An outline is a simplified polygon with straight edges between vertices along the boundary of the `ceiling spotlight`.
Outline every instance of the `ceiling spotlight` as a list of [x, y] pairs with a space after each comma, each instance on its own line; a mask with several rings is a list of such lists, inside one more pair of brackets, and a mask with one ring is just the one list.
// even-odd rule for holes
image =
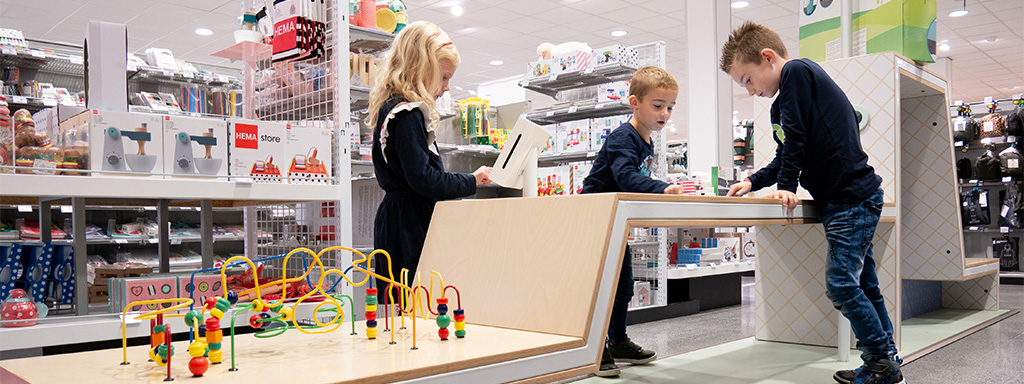
[[615, 30], [611, 32], [611, 35], [615, 37], [620, 37], [624, 36], [628, 34], [628, 32], [624, 30]]
[[489, 62], [491, 65], [496, 66], [502, 65], [504, 62], [501, 60], [493, 60]]
[[944, 43], [940, 45], [939, 45], [938, 49], [941, 51], [948, 51], [952, 48], [951, 47], [948, 43]]
[[451, 11], [453, 15], [458, 16], [462, 16], [464, 12], [464, 10], [463, 6], [459, 5], [455, 5], [451, 7]]
[[743, 8], [748, 6], [749, 5], [749, 1], [743, 0], [736, 0], [731, 3], [731, 7], [734, 8]]
[[962, 8], [959, 10], [955, 10], [949, 13], [950, 18], [951, 17], [960, 17], [968, 14], [968, 12], [966, 9], [966, 0], [964, 0]]
[[997, 37], [995, 36], [990, 36], [985, 39], [986, 42], [995, 42], [997, 39]]
[[205, 36], [209, 36], [213, 34], [213, 31], [209, 29], [205, 28], [196, 28], [194, 32], [199, 35]]

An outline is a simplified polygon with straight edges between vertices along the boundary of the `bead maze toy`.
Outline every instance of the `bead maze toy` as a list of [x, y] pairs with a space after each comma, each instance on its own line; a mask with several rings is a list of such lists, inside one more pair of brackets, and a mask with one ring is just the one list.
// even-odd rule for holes
[[[386, 332], [390, 334], [389, 346], [397, 344], [396, 334], [405, 329], [406, 316], [411, 322], [411, 334], [412, 350], [417, 350], [416, 315], [418, 311], [423, 320], [430, 320], [423, 308], [434, 314], [440, 340], [447, 340], [452, 319], [448, 312], [446, 292], [450, 288], [456, 292], [457, 307], [454, 311], [455, 337], [465, 338], [465, 316], [458, 289], [451, 285], [446, 286], [440, 273], [431, 270], [429, 288], [419, 284], [414, 287], [408, 283], [408, 271], [403, 269], [401, 282], [395, 280], [390, 255], [384, 250], [375, 250], [367, 255], [347, 247], [330, 247], [318, 253], [306, 248], [297, 248], [287, 254], [254, 260], [241, 256], [232, 257], [218, 267], [194, 271], [189, 281], [192, 286], [198, 273], [219, 271], [221, 295], [207, 298], [197, 309], [195, 297], [137, 301], [129, 303], [122, 311], [122, 365], [128, 365], [125, 320], [131, 316], [129, 309], [152, 310], [134, 316], [135, 320], [151, 320], [149, 358], [161, 367], [167, 367], [166, 381], [172, 381], [171, 363], [174, 352], [169, 325], [164, 322], [165, 317], [182, 317], [186, 326], [190, 328], [188, 350], [189, 357], [188, 368], [194, 377], [202, 377], [211, 367], [223, 362], [225, 353], [222, 320], [229, 316], [230, 372], [237, 372], [235, 341], [237, 316], [248, 314], [248, 325], [255, 329], [254, 338], [269, 339], [294, 329], [310, 336], [332, 332], [342, 326], [345, 320], [344, 299], [348, 300], [352, 336], [357, 335], [354, 299], [348, 295], [330, 294], [342, 280], [354, 287], [367, 285], [365, 306], [367, 343], [377, 339], [378, 294], [386, 292], [383, 306]], [[284, 267], [296, 254], [301, 257], [304, 269], [302, 275], [289, 277], [283, 268], [279, 279], [261, 284], [257, 263], [283, 258]], [[240, 292], [228, 289], [227, 268], [245, 265], [253, 276], [254, 287]], [[322, 259], [326, 253], [345, 250], [360, 257], [344, 271], [325, 268]], [[299, 305], [307, 301], [322, 301], [313, 308], [312, 325], [299, 323]], [[297, 298], [287, 299], [291, 283], [306, 281], [312, 288]], [[374, 256], [387, 258], [388, 271], [385, 276], [369, 269]], [[437, 312], [429, 306], [435, 275], [440, 284]], [[274, 299], [264, 295], [260, 290], [280, 285], [281, 297]], [[366, 274], [361, 281], [355, 282], [346, 275], [350, 269]], [[375, 278], [385, 282], [387, 286], [382, 292], [372, 286]], [[396, 316], [401, 318], [402, 328], [393, 331], [386, 324], [395, 324]], [[333, 313], [329, 321], [322, 321], [315, 314]], [[239, 303], [239, 297], [256, 296], [250, 303]], [[327, 278], [332, 275], [340, 276], [331, 285]], [[189, 296], [194, 296], [196, 290], [188, 290]], [[318, 271], [315, 282], [310, 276]], [[421, 290], [426, 296], [425, 300], [419, 295]], [[397, 289], [398, 301], [393, 295]]]
[[273, 156], [268, 156], [265, 161], [255, 161], [250, 170], [250, 175], [256, 182], [275, 183], [280, 183], [282, 176], [280, 170], [273, 162]]

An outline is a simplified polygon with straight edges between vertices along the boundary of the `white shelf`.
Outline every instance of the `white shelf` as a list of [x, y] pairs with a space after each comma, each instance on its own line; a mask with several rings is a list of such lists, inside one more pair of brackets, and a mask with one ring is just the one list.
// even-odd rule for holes
[[[182, 178], [161, 179], [141, 177], [67, 176], [49, 175], [0, 174], [1, 196], [37, 196], [136, 199], [207, 200], [217, 200], [240, 201], [248, 200], [269, 201], [309, 201], [336, 200], [341, 197], [343, 187], [339, 185], [310, 185], [247, 183], [236, 181], [210, 180], [193, 180]], [[111, 186], [116, 184], [116, 189]]]
[[597, 158], [598, 151], [588, 151], [586, 152], [577, 152], [553, 154], [542, 154], [538, 156], [538, 161], [541, 163], [566, 162], [592, 160]]
[[443, 143], [437, 143], [439, 151], [440, 152], [445, 155], [446, 153], [478, 157], [495, 158], [501, 153], [498, 149], [488, 145], [459, 145]]
[[[120, 314], [112, 314], [73, 316], [58, 316], [42, 319], [35, 326], [12, 328], [0, 328], [0, 351], [102, 341], [121, 339]], [[137, 321], [126, 325], [127, 338], [150, 336], [149, 321]], [[165, 323], [169, 324], [173, 334], [182, 335], [189, 330], [182, 317], [165, 318]], [[299, 305], [297, 316], [301, 318], [310, 318], [317, 303], [304, 303]], [[130, 361], [144, 361], [145, 356], [129, 356]], [[237, 327], [248, 327], [248, 323], [241, 321], [245, 315], [241, 315]], [[233, 309], [225, 314], [225, 319], [230, 318]], [[230, 341], [226, 331], [225, 342]], [[179, 335], [174, 340], [182, 340]]]
[[682, 279], [718, 275], [754, 271], [754, 263], [751, 259], [747, 261], [741, 261], [737, 264], [732, 262], [728, 262], [720, 264], [715, 267], [707, 266], [699, 266], [694, 271], [684, 267], [668, 268], [667, 275], [667, 279]]
[[555, 108], [539, 110], [525, 114], [527, 119], [539, 124], [551, 124], [570, 121], [603, 117], [627, 114], [632, 114], [632, 109], [626, 100], [618, 101], [593, 101], [572, 105], [568, 105]]
[[[977, 226], [967, 227], [963, 229], [963, 233], [1009, 233], [1020, 232], [1022, 229], [1016, 229], [1008, 227], [1000, 227], [992, 228], [985, 226]], [[971, 229], [975, 227], [977, 229]]]
[[381, 51], [390, 47], [395, 35], [381, 30], [356, 26], [349, 24], [349, 46], [351, 51], [369, 53]]
[[659, 242], [655, 241], [639, 242], [629, 242], [628, 240], [627, 244], [631, 247], [645, 247], [658, 246]]
[[553, 97], [560, 91], [611, 82], [630, 79], [637, 68], [624, 65], [618, 62], [614, 62], [596, 66], [585, 70], [575, 71], [551, 75], [546, 77], [527, 79], [520, 82], [521, 87]]

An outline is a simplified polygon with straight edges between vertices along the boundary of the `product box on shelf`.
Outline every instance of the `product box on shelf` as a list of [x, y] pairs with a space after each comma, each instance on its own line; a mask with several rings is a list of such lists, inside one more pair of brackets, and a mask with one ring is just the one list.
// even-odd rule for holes
[[578, 50], [556, 55], [552, 58], [552, 68], [551, 70], [553, 74], [558, 74], [570, 72], [582, 71], [594, 66], [593, 58], [594, 52], [591, 50]]
[[546, 167], [538, 168], [537, 173], [538, 178], [537, 182], [538, 196], [555, 196], [568, 195], [569, 193], [566, 183], [569, 177], [569, 170], [568, 166], [562, 165], [563, 166]]
[[590, 123], [589, 148], [590, 151], [599, 151], [603, 145], [605, 140], [610, 133], [621, 125], [629, 120], [627, 115], [617, 115], [615, 116], [611, 116], [592, 119]]
[[21, 262], [23, 248], [21, 244], [7, 243], [0, 243], [0, 271], [4, 271], [0, 275], [0, 302], [8, 298], [11, 291], [16, 288], [16, 281], [18, 281], [24, 269]]
[[59, 105], [52, 107], [43, 109], [32, 115], [35, 125], [36, 132], [45, 132], [53, 141], [60, 136], [59, 127], [60, 123], [80, 114], [87, 110], [83, 107], [63, 105]]
[[573, 121], [558, 123], [556, 129], [557, 142], [561, 153], [574, 153], [585, 152], [589, 150], [590, 142], [590, 129], [589, 120], [581, 120], [577, 121]]
[[171, 175], [192, 176], [200, 175], [211, 176], [228, 176], [227, 161], [228, 156], [227, 123], [224, 119], [177, 116], [164, 116], [163, 127], [165, 168]]
[[288, 165], [287, 176], [287, 182], [293, 184], [331, 184], [332, 168], [332, 132], [329, 128], [288, 125], [286, 132], [286, 160]]
[[749, 231], [741, 234], [741, 250], [743, 259], [752, 259], [756, 258], [757, 253], [756, 240], [756, 235], [754, 231]]
[[88, 120], [88, 127], [90, 165], [93, 170], [117, 172], [134, 172], [152, 174], [154, 178], [161, 178], [165, 170], [162, 162], [163, 150], [163, 140], [161, 116], [152, 114], [115, 112], [92, 110], [84, 115]]
[[585, 163], [575, 164], [569, 165], [569, 194], [574, 195], [580, 194], [584, 185], [585, 178], [589, 175], [594, 163], [590, 162]]
[[620, 102], [628, 100], [630, 83], [629, 79], [624, 81], [619, 81], [598, 85], [598, 91], [597, 102], [617, 101]]
[[282, 183], [283, 174], [281, 167], [287, 167], [285, 156], [287, 125], [283, 123], [279, 123], [237, 119], [228, 119], [230, 136], [229, 151], [231, 155], [229, 159], [229, 174], [237, 180], [246, 180], [259, 183]]
[[637, 50], [633, 48], [621, 45], [613, 45], [605, 47], [594, 49], [593, 62], [595, 67], [604, 64], [618, 62], [627, 67], [638, 67], [639, 57]]
[[651, 304], [651, 291], [650, 282], [646, 281], [634, 281], [633, 292], [633, 296], [630, 303], [630, 307], [637, 307], [646, 306]]
[[43, 303], [47, 296], [47, 287], [48, 279], [50, 275], [53, 252], [53, 245], [49, 243], [34, 243], [30, 244], [23, 244], [21, 259], [24, 270], [22, 277], [16, 285], [24, 290], [34, 301]]
[[542, 148], [540, 153], [546, 153], [552, 155], [560, 153], [559, 145], [557, 145], [557, 124], [551, 124], [542, 126], [541, 127], [549, 136], [546, 143], [544, 148]]
[[530, 79], [542, 77], [546, 77], [552, 74], [553, 64], [551, 59], [542, 59], [533, 62], [529, 62], [527, 65], [526, 71], [524, 79]]

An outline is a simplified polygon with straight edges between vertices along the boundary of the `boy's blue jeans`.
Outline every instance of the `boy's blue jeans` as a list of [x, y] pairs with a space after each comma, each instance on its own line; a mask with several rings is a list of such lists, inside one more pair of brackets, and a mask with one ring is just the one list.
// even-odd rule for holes
[[871, 197], [857, 204], [829, 204], [818, 212], [818, 216], [823, 225], [829, 250], [826, 265], [826, 295], [850, 322], [853, 331], [858, 340], [857, 347], [862, 353], [861, 358], [865, 361], [874, 361], [893, 358], [897, 353], [893, 336], [893, 326], [888, 316], [876, 273], [872, 249], [872, 242], [883, 206], [883, 192], [880, 188]]
[[628, 308], [630, 302], [633, 296], [634, 286], [632, 275], [632, 259], [629, 246], [627, 245], [617, 284], [617, 287], [613, 303], [609, 325], [608, 334], [608, 339], [613, 342], [619, 342], [626, 338], [626, 332]]

